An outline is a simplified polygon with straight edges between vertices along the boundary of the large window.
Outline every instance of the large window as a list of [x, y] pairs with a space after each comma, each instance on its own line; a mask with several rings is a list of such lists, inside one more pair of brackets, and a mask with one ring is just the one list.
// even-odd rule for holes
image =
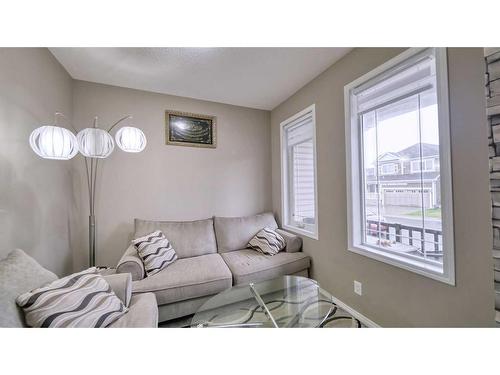
[[[453, 225], [447, 79], [446, 50], [434, 48], [412, 48], [345, 87], [347, 172], [348, 192], [348, 245], [350, 250], [454, 285]], [[391, 163], [383, 162], [389, 158]]]
[[316, 179], [316, 153], [315, 130], [315, 107], [313, 105], [281, 123], [282, 174], [282, 211], [283, 224], [285, 228], [310, 237], [317, 239], [318, 233]]

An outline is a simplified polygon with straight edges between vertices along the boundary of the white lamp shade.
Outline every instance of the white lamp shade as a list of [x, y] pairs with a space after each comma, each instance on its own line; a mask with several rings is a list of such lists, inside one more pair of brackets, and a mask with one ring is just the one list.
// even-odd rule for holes
[[127, 152], [137, 153], [143, 151], [146, 146], [147, 141], [145, 136], [143, 132], [139, 129], [134, 127], [121, 127], [118, 131], [115, 137], [116, 142], [120, 149]]
[[97, 128], [87, 128], [82, 130], [77, 134], [77, 138], [79, 150], [85, 157], [98, 158], [105, 158], [109, 156], [112, 152], [114, 148], [114, 142], [112, 137], [109, 133], [104, 130]]
[[65, 128], [54, 126], [43, 126], [34, 130], [31, 134], [29, 138], [30, 145], [34, 152], [39, 156], [46, 159], [64, 160], [68, 160], [74, 157], [78, 152], [78, 148], [77, 139], [73, 133]]

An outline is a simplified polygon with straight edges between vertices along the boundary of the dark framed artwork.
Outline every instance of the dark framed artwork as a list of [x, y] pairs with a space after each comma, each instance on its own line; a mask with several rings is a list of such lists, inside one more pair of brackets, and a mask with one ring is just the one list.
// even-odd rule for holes
[[165, 114], [166, 118], [166, 145], [172, 145], [214, 148], [216, 147], [216, 117], [212, 116], [167, 110]]

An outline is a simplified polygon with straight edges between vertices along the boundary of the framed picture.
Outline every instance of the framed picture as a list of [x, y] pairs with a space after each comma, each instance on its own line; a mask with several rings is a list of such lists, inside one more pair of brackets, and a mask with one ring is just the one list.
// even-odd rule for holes
[[212, 116], [166, 110], [166, 145], [173, 145], [214, 148], [216, 147], [216, 117]]

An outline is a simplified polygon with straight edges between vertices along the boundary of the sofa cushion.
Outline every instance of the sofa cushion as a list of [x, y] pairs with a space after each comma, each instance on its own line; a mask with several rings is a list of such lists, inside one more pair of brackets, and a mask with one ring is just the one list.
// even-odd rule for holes
[[218, 251], [219, 253], [223, 253], [242, 249], [247, 247], [248, 243], [257, 232], [266, 227], [274, 230], [278, 227], [272, 212], [244, 217], [214, 217], [214, 224], [217, 241]]
[[148, 292], [153, 292], [156, 296], [158, 305], [166, 304], [218, 293], [232, 286], [232, 276], [229, 269], [219, 254], [209, 254], [196, 257], [179, 259], [168, 267], [156, 274], [141, 280], [133, 282], [132, 290], [133, 294]]
[[135, 233], [134, 238], [140, 237], [152, 232], [159, 230], [168, 238], [177, 254], [178, 258], [185, 258], [216, 253], [217, 247], [212, 219], [193, 221], [180, 222], [166, 221], [155, 221], [135, 219]]
[[137, 249], [137, 252], [143, 263], [147, 276], [151, 276], [159, 272], [177, 260], [177, 255], [170, 242], [161, 231], [156, 231], [131, 241]]
[[21, 250], [17, 249], [10, 252], [6, 258], [0, 261], [0, 327], [25, 327], [23, 312], [16, 304], [16, 298], [20, 295], [57, 279], [56, 275], [39, 265], [36, 260], [29, 256]]
[[274, 255], [281, 251], [286, 247], [286, 243], [283, 237], [275, 231], [268, 228], [264, 228], [255, 235], [249, 242], [247, 247], [249, 247], [261, 253], [268, 255]]
[[131, 297], [129, 310], [125, 315], [108, 326], [108, 328], [156, 328], [158, 325], [158, 308], [156, 299], [154, 293], [142, 293]]
[[264, 255], [248, 248], [242, 250], [221, 254], [232, 273], [235, 285], [242, 284], [246, 284], [252, 282], [257, 282], [295, 273], [301, 271], [310, 267], [310, 257], [301, 252], [289, 253], [285, 252], [281, 252], [273, 256]]

